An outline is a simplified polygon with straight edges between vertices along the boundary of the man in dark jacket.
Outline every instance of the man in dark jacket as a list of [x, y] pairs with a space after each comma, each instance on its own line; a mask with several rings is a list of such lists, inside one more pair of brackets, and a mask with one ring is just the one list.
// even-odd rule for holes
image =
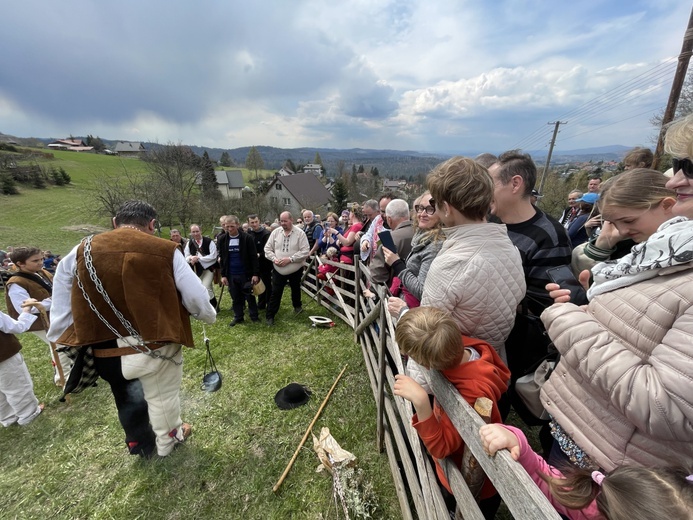
[[272, 279], [273, 263], [265, 258], [264, 249], [271, 232], [261, 224], [259, 217], [255, 213], [248, 216], [249, 229], [248, 233], [254, 240], [255, 246], [260, 267], [260, 276], [265, 286], [265, 292], [260, 295], [257, 301], [259, 310], [265, 310], [270, 300], [272, 292]]
[[233, 304], [234, 320], [228, 325], [232, 327], [244, 321], [244, 314], [245, 302], [247, 301], [251, 321], [255, 322], [259, 321], [257, 304], [251, 288], [260, 281], [260, 269], [254, 239], [248, 234], [241, 231], [239, 218], [230, 214], [225, 221], [226, 233], [219, 238], [219, 251], [221, 270], [221, 284], [228, 286]]

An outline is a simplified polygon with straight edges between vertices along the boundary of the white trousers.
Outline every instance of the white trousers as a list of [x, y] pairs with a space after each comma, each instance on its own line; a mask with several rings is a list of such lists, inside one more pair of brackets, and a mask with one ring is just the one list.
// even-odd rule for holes
[[201, 284], [207, 289], [210, 300], [214, 298], [215, 294], [213, 288], [214, 272], [211, 270], [204, 270], [200, 276]]
[[177, 365], [170, 361], [156, 358], [143, 354], [136, 354], [121, 357], [121, 369], [124, 378], [128, 380], [139, 379], [147, 402], [150, 422], [155, 435], [158, 455], [163, 456], [169, 455], [177, 443], [184, 440], [181, 429], [182, 421], [180, 411], [180, 398], [179, 393], [182, 380], [182, 347], [177, 344], [170, 344], [157, 350], [162, 356], [172, 357], [176, 362], [181, 364]]
[[[65, 382], [67, 382], [73, 363], [72, 361], [65, 352], [58, 352], [58, 358], [62, 368]], [[32, 331], [32, 333], [48, 345], [51, 362], [53, 364], [52, 348], [49, 341], [45, 330], [39, 330], [37, 331]], [[54, 365], [54, 381], [56, 385], [59, 385], [59, 374], [57, 369]]]
[[41, 412], [38, 401], [33, 391], [33, 382], [20, 352], [0, 363], [0, 424], [6, 427], [12, 424], [26, 425], [35, 419]]

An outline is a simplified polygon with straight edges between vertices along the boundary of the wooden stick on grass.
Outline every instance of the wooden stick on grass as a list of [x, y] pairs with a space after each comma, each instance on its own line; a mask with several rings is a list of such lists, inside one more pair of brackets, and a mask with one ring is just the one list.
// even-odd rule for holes
[[349, 365], [345, 365], [333, 384], [324, 400], [310, 424], [305, 433], [296, 450], [279, 480], [272, 489], [276, 493], [288, 474], [299, 453], [301, 448], [305, 442], [319, 416], [326, 405], [338, 382]]

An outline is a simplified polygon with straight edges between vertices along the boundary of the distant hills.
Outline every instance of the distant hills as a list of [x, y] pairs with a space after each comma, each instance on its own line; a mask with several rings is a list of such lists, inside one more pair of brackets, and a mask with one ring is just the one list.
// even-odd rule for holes
[[[367, 172], [372, 167], [377, 167], [381, 176], [392, 178], [403, 177], [407, 178], [426, 173], [439, 163], [455, 155], [465, 155], [474, 157], [482, 151], [463, 151], [444, 153], [412, 151], [364, 149], [360, 148], [344, 149], [318, 148], [310, 147], [286, 149], [267, 146], [256, 146], [264, 161], [266, 169], [280, 169], [288, 158], [296, 164], [305, 164], [313, 162], [318, 152], [329, 176], [334, 176], [341, 163], [351, 172], [352, 165], [363, 165]], [[569, 150], [554, 149], [551, 164], [559, 164], [606, 161], [620, 161], [631, 147], [619, 145], [610, 145], [598, 147]], [[212, 160], [218, 161], [223, 152], [228, 152], [236, 165], [243, 165], [251, 147], [242, 147], [230, 149], [212, 148], [193, 145], [188, 145], [196, 154], [202, 155], [206, 150]], [[0, 142], [13, 141], [22, 146], [44, 146], [56, 138], [22, 138], [0, 133]], [[526, 151], [541, 165], [548, 155], [548, 149]], [[162, 143], [144, 142], [145, 148], [149, 149], [162, 145]], [[118, 140], [102, 139], [106, 146], [113, 147]]]

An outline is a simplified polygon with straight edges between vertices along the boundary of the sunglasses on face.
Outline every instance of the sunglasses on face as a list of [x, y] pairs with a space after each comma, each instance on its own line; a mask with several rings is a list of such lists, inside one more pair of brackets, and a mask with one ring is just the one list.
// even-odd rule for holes
[[693, 161], [687, 158], [685, 159], [679, 159], [673, 158], [672, 163], [674, 174], [678, 173], [679, 170], [681, 170], [686, 178], [693, 179]]
[[427, 206], [420, 205], [416, 205], [415, 204], [414, 209], [417, 214], [423, 212], [421, 211], [425, 211], [425, 213], [429, 215], [433, 215], [435, 212], [435, 207], [431, 205]]

